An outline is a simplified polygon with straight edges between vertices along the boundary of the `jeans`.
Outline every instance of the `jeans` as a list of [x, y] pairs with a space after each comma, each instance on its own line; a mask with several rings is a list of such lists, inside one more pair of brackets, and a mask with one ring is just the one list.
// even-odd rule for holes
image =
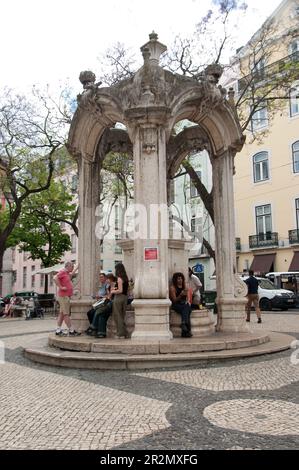
[[110, 302], [105, 304], [106, 305], [101, 306], [95, 310], [95, 312], [91, 326], [94, 329], [100, 334], [102, 334], [106, 336], [106, 328], [108, 319], [112, 312], [112, 301], [108, 301]]
[[182, 319], [182, 332], [186, 332], [186, 331], [190, 332], [191, 328], [191, 323], [190, 319], [191, 311], [191, 306], [187, 303], [173, 303], [172, 306], [173, 310], [180, 314]]
[[87, 316], [90, 324], [92, 324], [93, 318], [94, 318], [95, 310], [93, 307], [92, 309], [87, 312]]

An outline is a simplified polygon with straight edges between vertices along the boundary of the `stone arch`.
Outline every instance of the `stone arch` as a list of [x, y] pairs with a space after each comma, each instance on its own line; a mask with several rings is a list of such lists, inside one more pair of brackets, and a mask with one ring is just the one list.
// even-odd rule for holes
[[213, 155], [219, 155], [229, 148], [235, 148], [236, 151], [242, 148], [244, 141], [244, 137], [234, 108], [225, 100], [221, 90], [217, 87], [218, 93], [214, 90], [214, 95], [206, 97], [202, 96], [202, 91], [198, 89], [198, 85], [181, 94], [172, 105], [172, 127], [180, 120], [187, 119], [199, 125], [202, 133], [208, 138], [210, 147]]

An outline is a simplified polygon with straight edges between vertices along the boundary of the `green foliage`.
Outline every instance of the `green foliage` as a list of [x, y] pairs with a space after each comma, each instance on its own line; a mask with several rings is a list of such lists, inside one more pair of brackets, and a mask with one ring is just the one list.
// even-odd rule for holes
[[49, 189], [40, 193], [33, 195], [24, 202], [22, 212], [17, 225], [13, 233], [14, 239], [19, 241], [20, 247], [23, 251], [29, 252], [32, 259], [40, 259], [45, 267], [50, 266], [59, 262], [65, 251], [69, 250], [71, 246], [70, 238], [67, 234], [62, 232], [59, 220], [67, 220], [73, 217], [77, 205], [72, 202], [72, 197], [64, 186], [62, 182], [52, 181]]

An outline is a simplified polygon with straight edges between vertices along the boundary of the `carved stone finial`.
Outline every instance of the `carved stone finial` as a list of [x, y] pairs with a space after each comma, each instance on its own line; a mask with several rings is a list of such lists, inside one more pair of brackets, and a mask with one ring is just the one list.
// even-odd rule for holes
[[158, 39], [158, 34], [154, 32], [154, 31], [153, 29], [152, 33], [149, 34], [149, 38], [150, 40], [154, 40], [157, 41]]
[[90, 89], [95, 90], [103, 83], [101, 82], [99, 82], [95, 83], [96, 76], [95, 75], [92, 71], [82, 71], [79, 76], [79, 79], [82, 84], [84, 89], [86, 90]]
[[144, 48], [142, 51], [142, 55], [144, 60], [144, 64], [147, 64], [149, 62], [150, 56], [150, 52], [149, 48], [145, 47]]
[[148, 50], [150, 54], [149, 60], [149, 63], [155, 65], [159, 65], [159, 61], [161, 54], [165, 52], [168, 48], [163, 44], [158, 41], [158, 35], [153, 31], [149, 36], [150, 40], [140, 48], [145, 61], [144, 50]]
[[205, 71], [205, 75], [208, 75], [213, 77], [215, 85], [216, 84], [217, 84], [223, 72], [223, 69], [221, 65], [214, 63], [216, 64], [211, 64], [206, 67], [204, 73]]
[[88, 84], [94, 84], [96, 79], [96, 78], [95, 74], [91, 71], [82, 71], [79, 76], [79, 79], [85, 89], [85, 86]]
[[229, 103], [233, 106], [235, 106], [235, 99], [234, 101], [235, 92], [233, 88], [234, 87], [230, 87], [228, 91], [228, 99]]

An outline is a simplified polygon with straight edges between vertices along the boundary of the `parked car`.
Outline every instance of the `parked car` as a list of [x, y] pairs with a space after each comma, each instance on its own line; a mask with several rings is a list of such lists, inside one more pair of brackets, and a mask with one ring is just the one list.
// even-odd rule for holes
[[[38, 296], [38, 293], [37, 293], [33, 291], [19, 291], [15, 292], [16, 296], [19, 297], [26, 299], [33, 298]], [[11, 298], [14, 294], [14, 293], [6, 296], [5, 298]]]
[[[296, 306], [296, 296], [293, 291], [278, 288], [268, 279], [255, 276], [259, 282], [259, 287], [258, 291], [259, 297], [259, 305], [261, 310], [271, 310], [275, 308], [283, 310], [288, 310], [288, 308]], [[240, 278], [244, 281], [249, 277], [247, 276]]]

